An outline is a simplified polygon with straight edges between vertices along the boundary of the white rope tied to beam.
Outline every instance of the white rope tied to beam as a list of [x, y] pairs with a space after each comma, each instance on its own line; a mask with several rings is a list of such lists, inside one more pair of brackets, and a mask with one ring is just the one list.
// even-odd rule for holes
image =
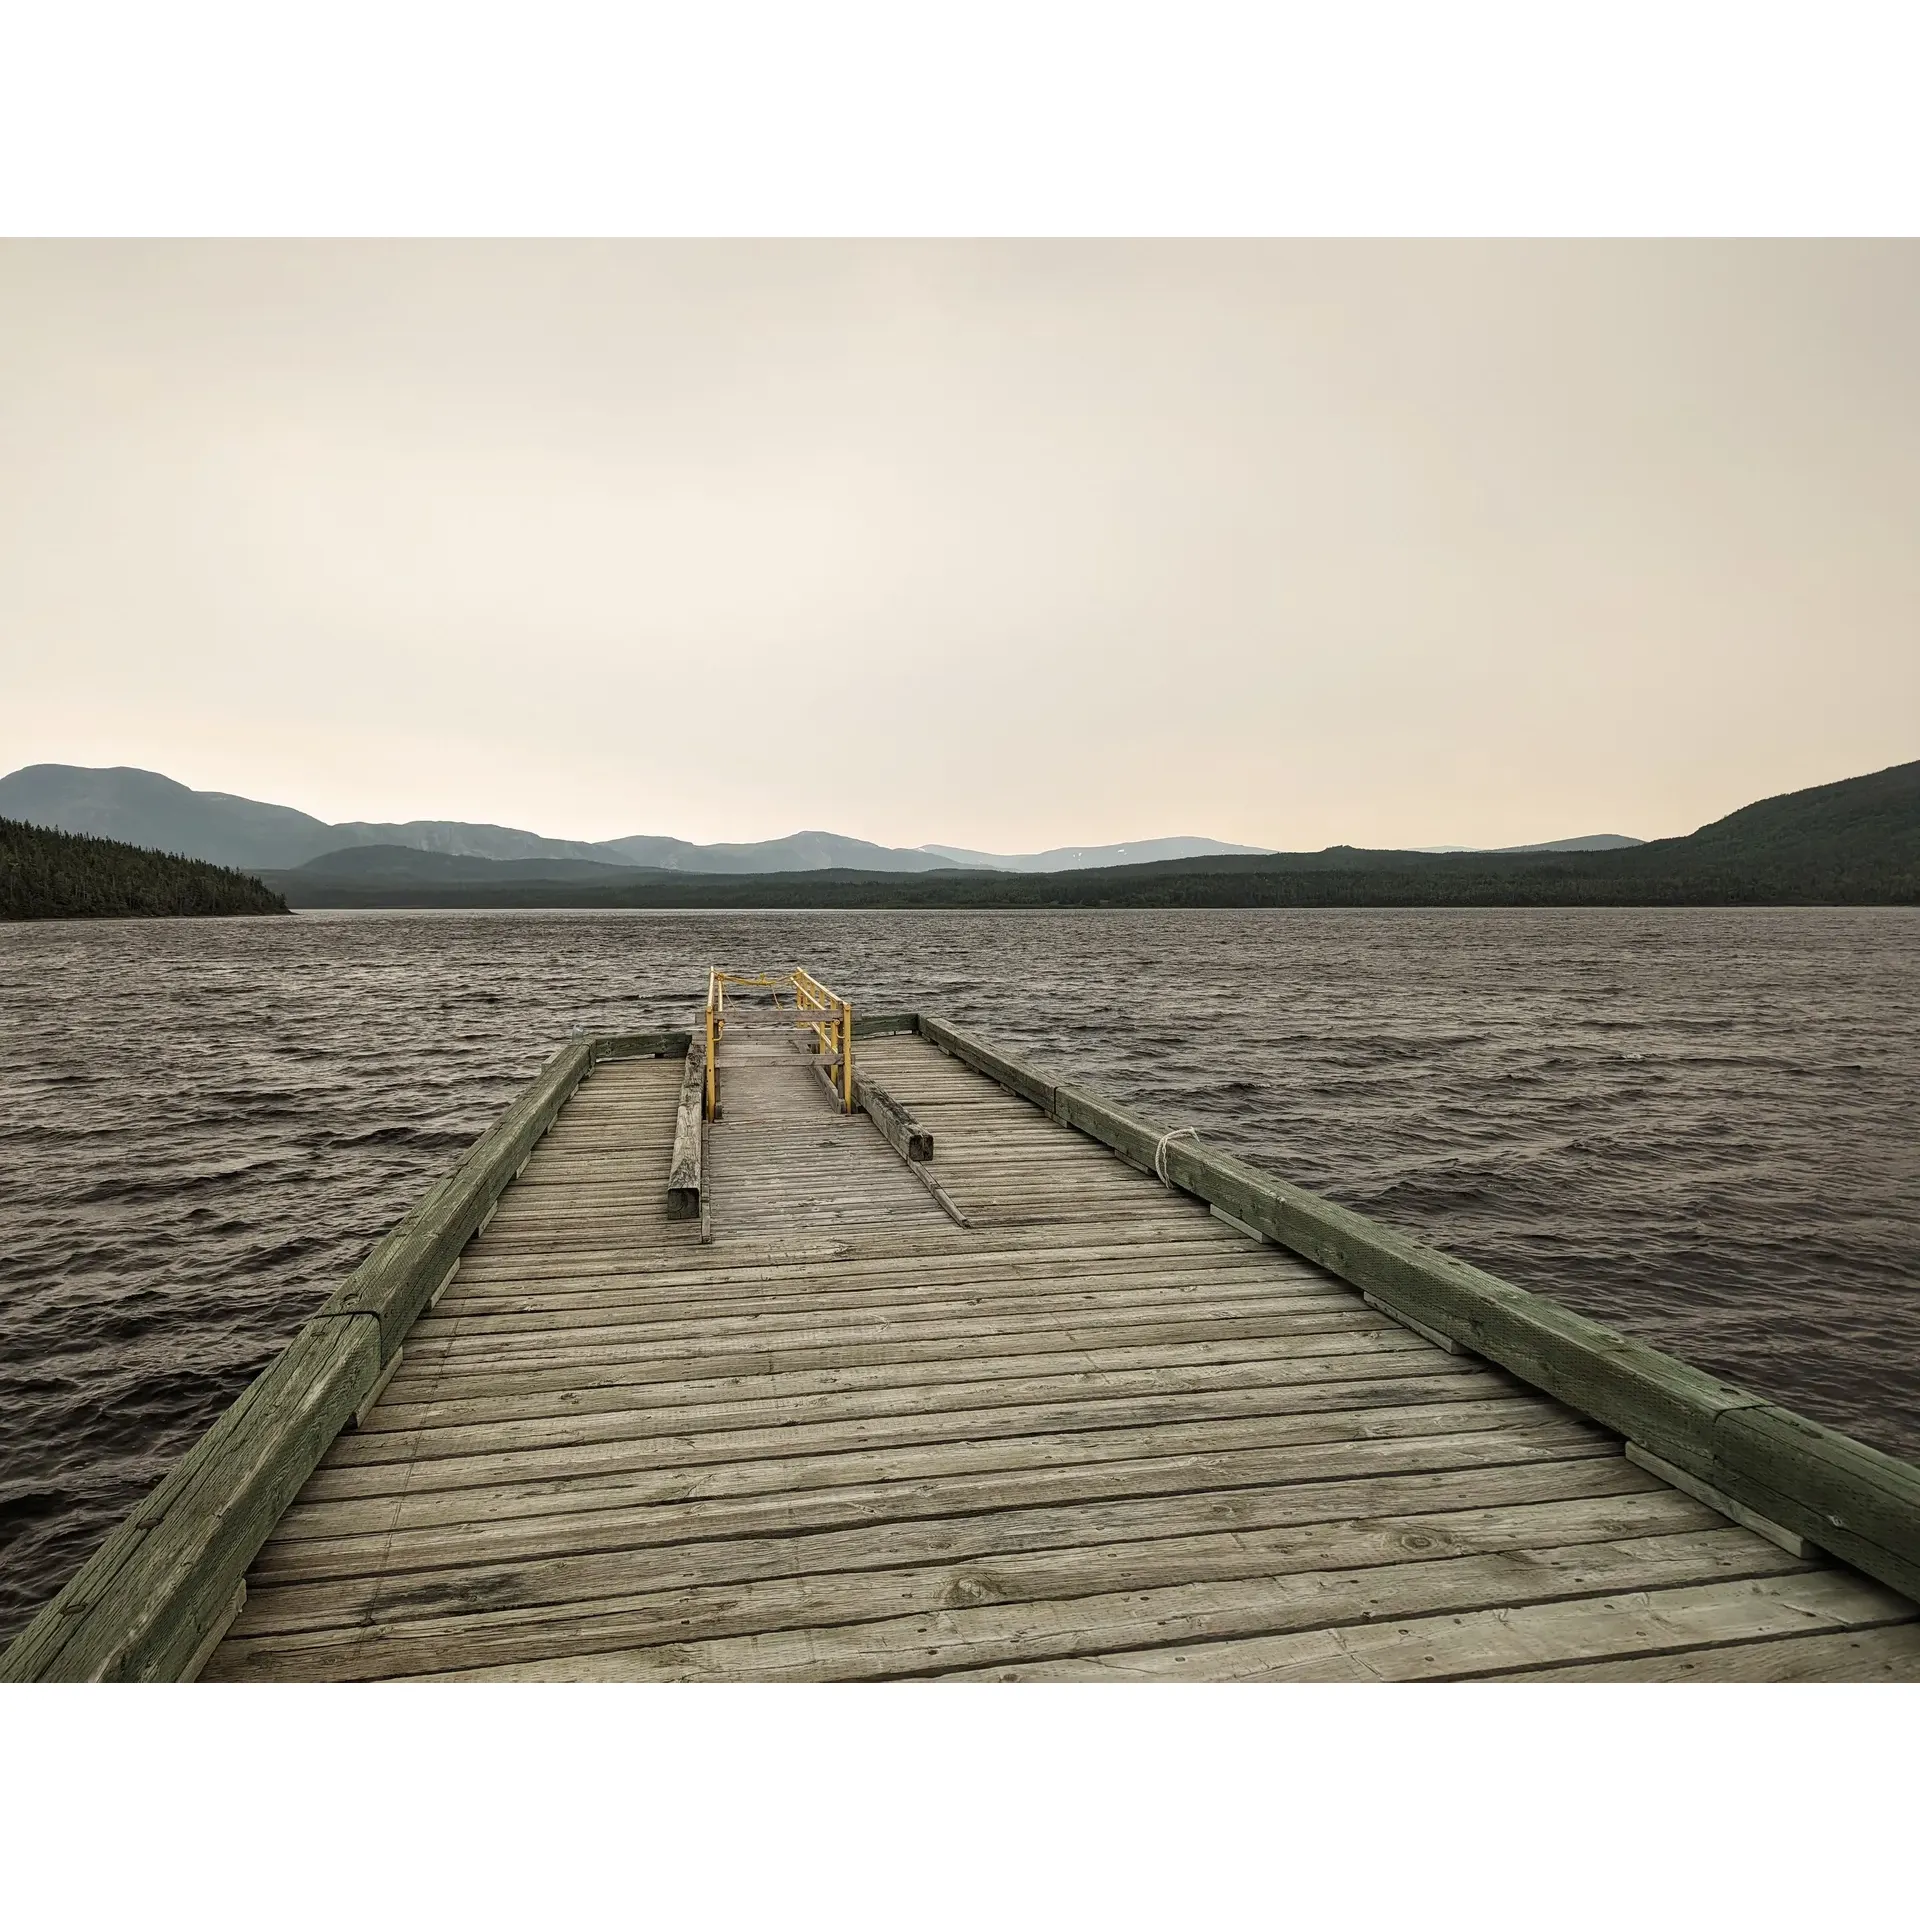
[[1154, 1168], [1164, 1187], [1171, 1191], [1171, 1182], [1166, 1164], [1166, 1155], [1169, 1144], [1175, 1139], [1184, 1136], [1193, 1138], [1197, 1145], [1199, 1138], [1196, 1128], [1190, 1126], [1170, 1129], [1159, 1138], [1154, 1157]]

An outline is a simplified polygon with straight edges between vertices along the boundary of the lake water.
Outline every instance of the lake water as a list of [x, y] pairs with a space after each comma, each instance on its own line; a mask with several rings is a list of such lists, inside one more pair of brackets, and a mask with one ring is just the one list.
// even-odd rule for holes
[[1920, 1459], [1920, 915], [1910, 911], [1584, 911], [1481, 912], [308, 914], [286, 919], [0, 925], [0, 1639], [17, 1629], [569, 1033], [688, 1023], [713, 960], [748, 970], [807, 964], [866, 1009], [921, 1006], [977, 1028], [1295, 1179], [1874, 1443]]

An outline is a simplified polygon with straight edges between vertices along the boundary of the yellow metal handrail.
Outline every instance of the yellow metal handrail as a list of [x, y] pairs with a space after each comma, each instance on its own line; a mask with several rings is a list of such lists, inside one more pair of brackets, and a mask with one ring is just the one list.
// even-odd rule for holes
[[[729, 989], [770, 994], [775, 1009], [790, 1013], [794, 1028], [812, 1030], [814, 1050], [822, 1056], [831, 1084], [846, 1113], [854, 1109], [853, 1014], [851, 1003], [800, 968], [784, 975], [744, 975], [710, 967], [706, 1014], [705, 1109], [708, 1120], [718, 1118], [718, 1049], [726, 1027], [726, 997]], [[781, 1010], [781, 994], [792, 994], [792, 1006]]]

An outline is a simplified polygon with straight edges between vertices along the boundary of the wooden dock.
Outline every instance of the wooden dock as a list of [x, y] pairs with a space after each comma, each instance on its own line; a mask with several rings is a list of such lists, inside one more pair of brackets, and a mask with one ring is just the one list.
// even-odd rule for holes
[[[666, 1184], [693, 1074], [684, 1034], [610, 1043], [536, 1099], [472, 1195], [454, 1178], [398, 1229], [402, 1244], [331, 1311], [360, 1327], [351, 1390], [306, 1388], [330, 1428], [261, 1495], [180, 1491], [52, 1605], [6, 1657], [14, 1677], [203, 1675], [206, 1679], [1888, 1679], [1920, 1677], [1920, 1610], [1911, 1576], [1920, 1475], [1603, 1330], [1244, 1167], [927, 1018], [903, 1016], [860, 1038], [858, 1071], [932, 1140], [925, 1165], [825, 1092], [811, 1059], [781, 1033], [730, 1037], [717, 1066], [723, 1116], [703, 1133], [699, 1214], [682, 1214]], [[1743, 1467], [1768, 1420], [1815, 1434], [1822, 1467]], [[1525, 1356], [1555, 1339], [1551, 1393]]]

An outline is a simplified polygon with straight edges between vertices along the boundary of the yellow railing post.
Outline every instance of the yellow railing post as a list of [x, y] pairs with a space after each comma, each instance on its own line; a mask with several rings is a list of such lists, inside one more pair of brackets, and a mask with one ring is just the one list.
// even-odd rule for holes
[[854, 1108], [853, 1025], [853, 1015], [850, 1003], [841, 1000], [841, 1058], [844, 1104], [844, 1110], [850, 1115]]
[[717, 1033], [715, 1000], [718, 984], [714, 971], [710, 969], [709, 991], [706, 1010], [705, 1107], [706, 1118], [711, 1123], [717, 1116]]

